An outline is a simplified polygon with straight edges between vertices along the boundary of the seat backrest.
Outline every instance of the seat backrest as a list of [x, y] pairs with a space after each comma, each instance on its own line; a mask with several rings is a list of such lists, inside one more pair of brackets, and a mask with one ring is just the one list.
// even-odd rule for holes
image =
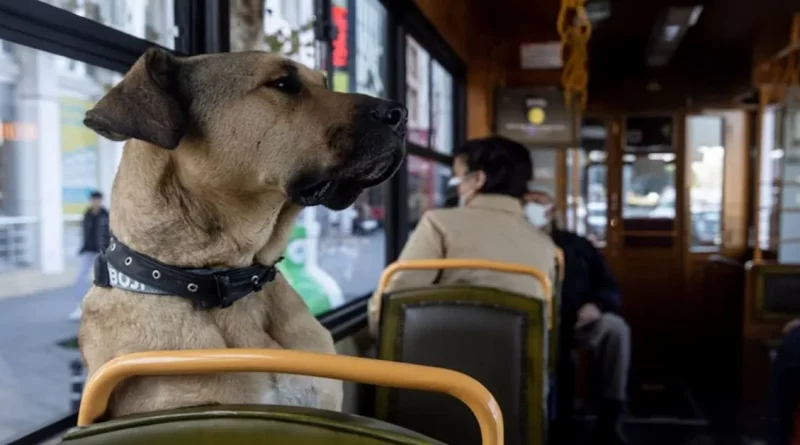
[[[215, 374], [227, 372], [266, 372], [303, 375], [425, 391], [436, 391], [458, 399], [472, 412], [479, 425], [480, 443], [484, 445], [501, 445], [505, 444], [502, 411], [495, 399], [485, 387], [473, 378], [453, 370], [373, 359], [282, 349], [261, 349], [210, 349], [137, 352], [117, 357], [104, 364], [89, 377], [85, 387], [78, 415], [78, 427], [64, 438], [76, 445], [90, 445], [102, 443], [152, 444], [163, 443], [322, 443], [361, 444], [394, 443], [398, 444], [439, 443], [420, 434], [373, 422], [370, 426], [341, 415], [318, 410], [294, 411], [292, 415], [277, 411], [245, 413], [229, 406], [217, 405], [200, 412], [191, 412], [187, 419], [182, 411], [177, 426], [173, 421], [177, 419], [171, 412], [161, 416], [155, 413], [144, 414], [131, 424], [110, 422], [94, 424], [107, 411], [112, 392], [120, 383], [132, 377], [147, 376]], [[390, 437], [378, 430], [395, 432]], [[285, 422], [304, 425], [295, 428]]]
[[[459, 371], [479, 381], [493, 394], [504, 414], [505, 426], [505, 441], [507, 445], [545, 443], [545, 391], [547, 375], [547, 340], [546, 305], [544, 301], [490, 288], [459, 286], [436, 286], [429, 288], [396, 292], [383, 296], [379, 348], [379, 359], [432, 366]], [[452, 403], [447, 397], [415, 391], [379, 387], [376, 391], [376, 417], [421, 433], [450, 444], [467, 445], [478, 443], [478, 427], [472, 414], [457, 403]]]
[[800, 310], [800, 265], [795, 264], [761, 263], [749, 262], [746, 267], [748, 284], [745, 298], [749, 311], [749, 322], [778, 326], [782, 327], [786, 322], [797, 316]]

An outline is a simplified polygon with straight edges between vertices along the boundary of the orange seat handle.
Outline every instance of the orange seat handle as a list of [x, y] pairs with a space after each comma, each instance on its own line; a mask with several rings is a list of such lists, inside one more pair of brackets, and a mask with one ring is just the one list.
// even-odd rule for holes
[[504, 445], [503, 419], [500, 407], [489, 391], [478, 381], [462, 373], [440, 368], [364, 358], [288, 350], [262, 349], [210, 349], [202, 350], [158, 351], [137, 353], [121, 356], [106, 363], [91, 376], [86, 384], [79, 412], [78, 426], [89, 425], [106, 411], [112, 391], [125, 379], [136, 376], [151, 376], [201, 374], [215, 374], [229, 372], [267, 372], [293, 374], [352, 381], [367, 384], [437, 392], [450, 395], [460, 400], [470, 408], [479, 423], [483, 445]]
[[383, 272], [380, 278], [377, 291], [379, 295], [383, 294], [393, 276], [398, 272], [412, 270], [472, 269], [479, 269], [518, 274], [531, 276], [537, 280], [542, 288], [546, 305], [546, 313], [548, 330], [552, 327], [553, 314], [552, 295], [552, 286], [550, 278], [542, 271], [536, 268], [522, 264], [502, 262], [479, 259], [426, 259], [424, 260], [410, 260], [398, 261], [389, 265]]

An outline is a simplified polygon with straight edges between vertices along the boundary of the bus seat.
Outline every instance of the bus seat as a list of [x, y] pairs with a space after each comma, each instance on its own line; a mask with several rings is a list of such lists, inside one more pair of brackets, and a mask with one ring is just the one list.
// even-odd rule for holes
[[355, 357], [286, 350], [256, 349], [219, 349], [208, 350], [155, 351], [131, 354], [112, 359], [92, 375], [86, 383], [78, 416], [78, 426], [70, 430], [63, 438], [64, 445], [96, 445], [110, 443], [123, 445], [198, 444], [256, 445], [260, 443], [370, 445], [388, 444], [405, 445], [444, 445], [419, 433], [379, 421], [348, 414], [308, 408], [277, 406], [221, 405], [187, 408], [128, 416], [100, 423], [93, 423], [106, 412], [113, 389], [127, 378], [158, 375], [215, 374], [226, 372], [265, 372], [297, 374], [443, 393], [462, 401], [479, 424], [478, 443], [485, 445], [504, 445], [502, 411], [493, 397], [484, 386], [469, 376], [450, 370]]
[[276, 406], [215, 406], [180, 409], [127, 417], [71, 430], [63, 439], [63, 445], [96, 445], [112, 443], [118, 445], [184, 445], [217, 444], [235, 445], [300, 443], [305, 444], [377, 445], [391, 444], [404, 445], [417, 445], [442, 444], [418, 433], [372, 419], [335, 412], [296, 407]]
[[[546, 432], [547, 331], [546, 324], [546, 302], [490, 288], [454, 286], [438, 286], [429, 288], [394, 292], [383, 296], [378, 357], [382, 359], [433, 366], [459, 371], [478, 380], [495, 396], [504, 413], [506, 445], [544, 443]], [[446, 443], [464, 445], [477, 444], [477, 426], [463, 407], [435, 394], [378, 387], [376, 391], [375, 413], [377, 418], [417, 431]], [[448, 425], [460, 425], [454, 429]]]
[[794, 426], [794, 430], [791, 445], [800, 445], [800, 407], [799, 405], [795, 415]]

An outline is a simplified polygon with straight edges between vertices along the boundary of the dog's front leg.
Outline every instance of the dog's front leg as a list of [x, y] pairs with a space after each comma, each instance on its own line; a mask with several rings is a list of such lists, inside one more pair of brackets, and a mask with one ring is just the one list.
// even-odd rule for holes
[[[331, 354], [336, 354], [333, 340], [331, 335], [310, 312], [301, 298], [279, 273], [274, 283], [266, 288], [263, 295], [267, 304], [267, 334], [285, 349], [289, 349]], [[308, 406], [337, 411], [341, 411], [343, 395], [343, 386], [341, 381], [321, 378], [281, 375], [278, 384], [278, 390], [283, 401], [288, 404]]]

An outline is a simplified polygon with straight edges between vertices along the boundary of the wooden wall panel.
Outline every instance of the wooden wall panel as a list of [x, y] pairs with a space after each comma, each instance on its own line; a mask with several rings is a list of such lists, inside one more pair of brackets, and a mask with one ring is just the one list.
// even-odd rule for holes
[[469, 43], [468, 38], [470, 30], [471, 14], [471, 2], [462, 0], [414, 0], [423, 13], [437, 29], [442, 36], [449, 45], [465, 62], [469, 56]]
[[646, 366], [663, 365], [679, 362], [677, 358], [684, 353], [685, 339], [674, 335], [676, 326], [685, 327], [690, 320], [686, 311], [682, 274], [674, 262], [675, 254], [680, 248], [676, 246], [661, 252], [651, 249], [643, 249], [639, 251], [632, 249], [625, 249], [621, 256], [625, 259], [622, 265], [623, 271], [619, 279], [622, 297], [622, 314], [631, 326], [634, 363]]

